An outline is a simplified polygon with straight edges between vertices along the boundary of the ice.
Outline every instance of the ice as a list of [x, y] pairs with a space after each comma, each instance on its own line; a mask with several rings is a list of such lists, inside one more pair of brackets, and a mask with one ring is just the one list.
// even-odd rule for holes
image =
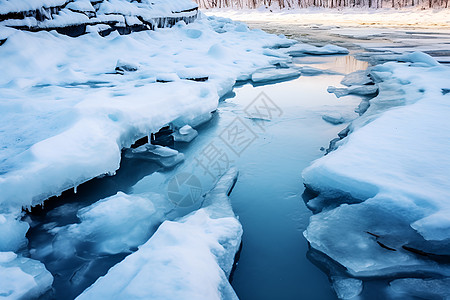
[[139, 68], [138, 66], [132, 63], [123, 61], [118, 59], [115, 70], [122, 73], [127, 72], [134, 72], [138, 70]]
[[367, 85], [372, 83], [373, 82], [368, 73], [368, 71], [364, 70], [359, 70], [346, 75], [343, 79], [342, 78], [341, 84], [346, 86], [359, 85]]
[[26, 245], [27, 241], [25, 235], [29, 228], [28, 223], [18, 220], [14, 215], [6, 214], [0, 214], [0, 251], [16, 251], [22, 246]]
[[352, 86], [345, 88], [338, 88], [330, 86], [327, 90], [330, 93], [334, 93], [336, 96], [338, 98], [349, 95], [375, 95], [378, 91], [378, 86], [376, 85], [352, 85]]
[[356, 297], [361, 293], [363, 286], [363, 284], [361, 280], [353, 278], [348, 278], [336, 276], [335, 276], [331, 278], [332, 282], [333, 289], [335, 290], [336, 294], [339, 299], [351, 299]]
[[[172, 122], [179, 128], [187, 124], [194, 126], [209, 119], [217, 106], [219, 98], [231, 89], [238, 77], [251, 75], [255, 70], [270, 66], [272, 58], [262, 54], [267, 47], [288, 43], [286, 38], [267, 34], [261, 31], [242, 31], [241, 24], [229, 20], [203, 17], [190, 25], [180, 22], [172, 28], [138, 32], [121, 36], [116, 32], [102, 38], [95, 31], [73, 39], [53, 32], [27, 32], [16, 30], [8, 35], [8, 39], [0, 48], [0, 64], [10, 71], [0, 78], [1, 109], [4, 115], [0, 122], [1, 127], [0, 138], [4, 142], [0, 155], [0, 207], [11, 206], [18, 213], [25, 206], [40, 204], [45, 199], [103, 174], [113, 174], [119, 167], [122, 148], [129, 147], [136, 140], [151, 133]], [[113, 72], [119, 61], [139, 67], [136, 71], [120, 75]], [[177, 74], [189, 74], [207, 76], [209, 80], [202, 82], [181, 80]], [[172, 82], [156, 82], [158, 78], [175, 80]], [[220, 34], [215, 31], [216, 27], [227, 28]], [[23, 40], [27, 41], [27, 47], [23, 47]]]
[[186, 142], [188, 143], [198, 136], [198, 132], [189, 125], [185, 125], [176, 132], [173, 134], [174, 138], [175, 141], [182, 142]]
[[327, 55], [344, 54], [348, 54], [349, 52], [347, 49], [339, 46], [328, 44], [324, 46], [320, 47], [314, 46], [312, 45], [299, 43], [288, 48], [286, 48], [286, 53], [294, 57], [299, 56], [304, 56], [305, 54], [314, 55]]
[[[197, 14], [197, 5], [189, 0], [157, 1], [140, 1], [137, 3], [120, 0], [98, 1], [92, 3], [87, 0], [68, 1], [48, 0], [35, 0], [26, 2], [14, 0], [2, 0], [0, 11], [1, 18], [0, 25], [11, 26], [17, 28], [31, 28], [35, 30], [58, 29], [64, 28], [66, 34], [77, 36], [82, 35], [85, 31], [84, 27], [88, 25], [105, 24], [113, 31], [119, 27], [134, 26], [138, 25], [140, 30], [148, 28], [161, 27], [169, 27], [176, 23], [176, 21], [183, 20], [190, 22], [196, 18]], [[134, 30], [134, 28], [128, 27], [128, 33]], [[77, 26], [77, 28], [69, 28], [72, 26]]]
[[20, 299], [33, 299], [43, 294], [50, 289], [53, 281], [53, 276], [48, 272], [43, 264], [35, 260], [24, 257], [20, 257], [12, 252], [0, 252], [0, 298], [5, 300]]
[[336, 143], [336, 150], [317, 160], [302, 172], [305, 185], [318, 193], [319, 197], [311, 202], [315, 210], [321, 212], [311, 217], [310, 224], [304, 233], [313, 248], [322, 252], [345, 267], [352, 276], [395, 276], [402, 273], [419, 274], [431, 272], [448, 277], [450, 270], [446, 264], [440, 264], [449, 253], [450, 223], [449, 218], [450, 204], [446, 196], [450, 186], [450, 160], [447, 153], [450, 148], [450, 126], [448, 116], [450, 112], [450, 94], [443, 95], [442, 89], [449, 85], [450, 68], [435, 64], [427, 54], [409, 53], [410, 62], [402, 63], [391, 62], [371, 68], [368, 74], [378, 82], [379, 94], [369, 101], [370, 106], [365, 113], [350, 124], [348, 136]]
[[0, 14], [5, 15], [11, 12], [17, 12], [35, 10], [45, 7], [47, 8], [61, 6], [65, 4], [70, 1], [64, 0], [38, 0], [22, 1], [0, 0]]
[[72, 224], [62, 227], [55, 227], [50, 231], [56, 234], [53, 244], [54, 252], [63, 257], [68, 256], [78, 251], [77, 255], [82, 257], [84, 248], [88, 245], [95, 248], [91, 251], [100, 254], [113, 254], [125, 252], [130, 252], [131, 249], [145, 243], [164, 219], [164, 215], [171, 209], [173, 205], [161, 205], [167, 202], [161, 195], [152, 193], [136, 195], [137, 194], [129, 195], [119, 191], [116, 195], [106, 198], [95, 203], [78, 211], [77, 215], [81, 223]]
[[184, 161], [184, 155], [175, 150], [168, 147], [160, 146], [158, 145], [146, 144], [135, 149], [127, 149], [125, 152], [125, 157], [131, 159], [137, 159], [153, 161], [159, 164], [164, 167], [172, 167]]
[[398, 299], [404, 299], [407, 297], [419, 297], [422, 299], [429, 299], [431, 300], [436, 299], [441, 299], [446, 300], [450, 299], [450, 278], [440, 279], [431, 279], [407, 278], [394, 280], [390, 284], [390, 289], [394, 297], [398, 297]]
[[342, 123], [346, 122], [345, 118], [339, 113], [330, 113], [322, 116], [322, 119], [325, 121], [334, 125], [342, 124]]
[[278, 68], [264, 68], [266, 69], [261, 69], [252, 74], [251, 79], [252, 81], [256, 83], [260, 83], [286, 79], [293, 78], [300, 76], [301, 72], [299, 70], [291, 68], [290, 69]]
[[125, 299], [238, 299], [228, 280], [235, 256], [240, 244], [242, 233], [242, 227], [234, 215], [227, 196], [235, 182], [237, 174], [236, 170], [230, 169], [219, 181], [216, 187], [205, 196], [204, 207], [176, 221], [165, 221], [151, 238], [134, 253], [109, 270], [107, 274], [99, 279], [79, 296], [77, 300], [106, 298]]
[[334, 75], [337, 73], [329, 70], [327, 70], [319, 69], [307, 66], [303, 66], [302, 68], [301, 66], [301, 74], [307, 76], [315, 76], [325, 74], [330, 74]]

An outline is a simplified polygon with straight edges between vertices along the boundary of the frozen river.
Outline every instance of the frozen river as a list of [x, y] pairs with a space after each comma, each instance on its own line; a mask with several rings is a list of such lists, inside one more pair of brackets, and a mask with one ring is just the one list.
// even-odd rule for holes
[[[233, 208], [244, 228], [242, 248], [238, 262], [232, 277], [232, 285], [240, 299], [336, 299], [326, 274], [307, 258], [308, 246], [303, 234], [308, 224], [311, 213], [305, 204], [301, 171], [314, 160], [324, 155], [329, 143], [350, 121], [359, 115], [353, 111], [361, 101], [361, 97], [347, 96], [339, 99], [327, 92], [327, 86], [338, 86], [344, 75], [368, 67], [371, 55], [359, 55], [367, 50], [377, 53], [412, 47], [415, 39], [420, 35], [422, 51], [426, 47], [445, 63], [448, 55], [439, 45], [450, 42], [449, 35], [428, 32], [413, 32], [378, 29], [372, 32], [372, 39], [365, 28], [356, 38], [357, 29], [340, 29], [338, 33], [324, 27], [311, 27], [293, 28], [287, 24], [254, 23], [250, 26], [275, 33], [282, 33], [289, 37], [318, 45], [335, 42], [352, 50], [351, 55], [331, 56], [307, 56], [295, 58], [294, 63], [300, 67], [311, 67], [328, 71], [322, 75], [304, 76], [290, 80], [255, 86], [246, 82], [238, 83], [232, 92], [223, 98], [211, 120], [198, 128], [199, 136], [190, 143], [175, 143], [175, 148], [185, 155], [185, 161], [175, 167], [163, 168], [154, 163], [124, 158], [116, 176], [93, 180], [79, 187], [77, 194], [67, 193], [57, 200], [47, 202], [45, 209], [29, 215], [32, 228], [27, 235], [30, 241], [31, 257], [41, 260], [55, 276], [55, 294], [46, 297], [62, 299], [70, 299], [79, 294], [112, 266], [121, 260], [126, 254], [97, 256], [89, 254], [88, 246], [83, 257], [76, 257], [69, 253], [52, 253], [53, 235], [48, 233], [48, 229], [76, 222], [76, 213], [79, 209], [118, 192], [133, 192], [152, 191], [170, 196], [173, 191], [170, 184], [173, 178], [182, 174], [187, 174], [199, 180], [199, 188], [204, 192], [211, 188], [218, 175], [228, 167], [235, 166], [239, 169], [240, 175], [231, 195]], [[323, 120], [322, 116], [337, 113], [345, 117], [345, 122], [337, 126]], [[181, 207], [174, 213], [172, 218], [187, 213], [190, 209]], [[373, 293], [363, 293], [363, 299], [380, 299]], [[364, 59], [355, 59], [352, 54]], [[372, 290], [378, 287], [374, 283]]]

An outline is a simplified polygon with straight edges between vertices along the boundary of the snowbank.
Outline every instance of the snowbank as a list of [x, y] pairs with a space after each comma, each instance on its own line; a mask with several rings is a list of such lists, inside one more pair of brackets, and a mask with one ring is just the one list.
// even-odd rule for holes
[[450, 202], [447, 195], [450, 190], [450, 159], [448, 155], [450, 148], [450, 95], [444, 92], [449, 85], [450, 69], [438, 64], [424, 53], [412, 53], [406, 58], [413, 63], [388, 63], [374, 67], [369, 71], [370, 77], [379, 85], [379, 95], [370, 101], [370, 106], [366, 113], [351, 124], [349, 136], [337, 143], [338, 149], [317, 160], [302, 173], [306, 185], [320, 195], [313, 200], [315, 208], [319, 206], [322, 212], [312, 216], [308, 227], [304, 234], [312, 246], [347, 268], [349, 273], [354, 276], [394, 276], [398, 274], [414, 274], [435, 273], [450, 276], [448, 265], [440, 264], [450, 253]]
[[[334, 27], [339, 26], [360, 26], [381, 27], [385, 26], [394, 27], [407, 27], [432, 28], [438, 27], [444, 30], [449, 29], [450, 17], [448, 13], [448, 9], [434, 10], [421, 10], [416, 8], [396, 9], [383, 8], [381, 9], [361, 9], [355, 8], [333, 9], [320, 8], [286, 9], [282, 10], [268, 9], [260, 8], [262, 9], [209, 9], [204, 11], [209, 15], [231, 18], [234, 20], [253, 22], [272, 22], [289, 23], [299, 25], [326, 25]], [[355, 32], [355, 34], [361, 34], [361, 32]]]
[[237, 177], [237, 170], [231, 169], [219, 180], [215, 188], [205, 196], [203, 208], [192, 213], [176, 221], [165, 221], [151, 238], [134, 253], [117, 265], [110, 269], [106, 275], [100, 278], [77, 298], [78, 300], [87, 299], [104, 299], [108, 298], [123, 299], [238, 299], [228, 280], [234, 261], [234, 257], [239, 248], [242, 234], [242, 227], [233, 212], [227, 196], [234, 184]]

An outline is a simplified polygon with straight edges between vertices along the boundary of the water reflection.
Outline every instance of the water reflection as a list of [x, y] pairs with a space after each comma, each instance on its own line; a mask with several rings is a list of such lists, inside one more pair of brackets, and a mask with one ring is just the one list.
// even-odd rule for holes
[[365, 70], [369, 67], [369, 63], [364, 61], [357, 60], [353, 56], [349, 55], [343, 56], [312, 56], [298, 57], [293, 60], [294, 64], [299, 67], [306, 66], [313, 64], [315, 68], [326, 70], [334, 71], [339, 73], [346, 74], [360, 70]]

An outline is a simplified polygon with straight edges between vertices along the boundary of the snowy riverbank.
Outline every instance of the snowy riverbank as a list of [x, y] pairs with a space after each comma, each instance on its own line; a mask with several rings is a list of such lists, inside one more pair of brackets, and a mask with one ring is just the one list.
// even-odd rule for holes
[[[446, 279], [439, 283], [435, 276], [448, 278], [450, 271], [446, 262], [449, 256], [450, 224], [449, 214], [450, 206], [447, 195], [450, 188], [450, 160], [447, 153], [450, 149], [449, 88], [450, 68], [440, 65], [430, 57], [422, 53], [413, 53], [402, 58], [413, 63], [384, 63], [348, 78], [347, 85], [369, 84], [372, 80], [379, 88], [379, 95], [369, 101], [370, 106], [365, 114], [351, 123], [349, 135], [337, 143], [337, 149], [316, 161], [303, 172], [304, 183], [319, 195], [308, 202], [308, 206], [320, 212], [312, 217], [305, 234], [312, 247], [326, 254], [348, 270], [348, 275], [361, 278], [374, 277], [418, 276], [436, 280], [440, 288], [426, 291], [428, 280], [418, 280], [415, 285], [422, 286], [423, 294], [432, 297], [448, 295], [448, 288], [444, 288]], [[415, 293], [407, 280], [395, 283], [397, 293]]]
[[450, 14], [448, 9], [432, 10], [421, 10], [417, 8], [393, 9], [389, 8], [377, 9], [350, 8], [338, 9], [316, 8], [294, 9], [282, 9], [284, 10], [259, 8], [260, 9], [245, 9], [241, 10], [231, 9], [209, 9], [203, 11], [208, 15], [214, 15], [233, 19], [238, 21], [288, 23], [294, 25], [301, 25], [342, 26], [355, 27], [359, 26], [370, 27], [397, 27], [420, 28], [433, 28], [439, 30], [450, 30]]

